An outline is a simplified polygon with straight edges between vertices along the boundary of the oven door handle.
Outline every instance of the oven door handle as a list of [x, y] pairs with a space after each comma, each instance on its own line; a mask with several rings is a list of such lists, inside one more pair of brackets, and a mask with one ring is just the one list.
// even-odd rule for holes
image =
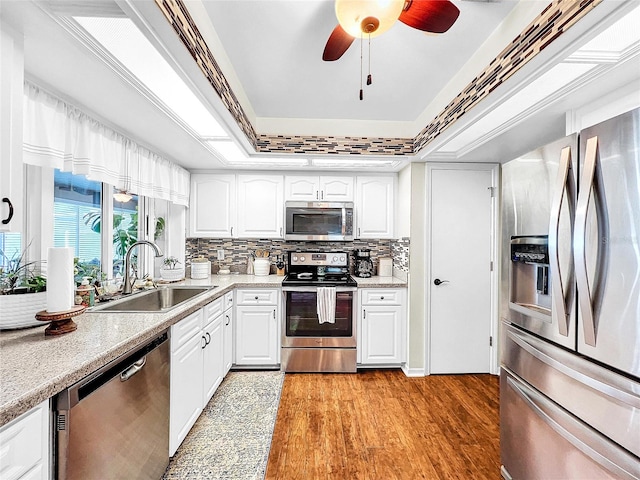
[[[289, 287], [283, 287], [282, 290], [284, 292], [317, 292], [318, 287], [314, 286], [291, 286]], [[336, 286], [336, 293], [345, 292], [353, 292], [357, 291], [357, 287], [346, 287]]]

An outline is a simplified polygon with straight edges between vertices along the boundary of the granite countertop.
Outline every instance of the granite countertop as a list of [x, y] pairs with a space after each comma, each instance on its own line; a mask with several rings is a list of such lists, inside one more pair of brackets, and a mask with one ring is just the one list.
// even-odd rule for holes
[[217, 286], [211, 290], [195, 297], [166, 313], [108, 313], [87, 311], [74, 319], [78, 330], [65, 335], [45, 337], [44, 330], [47, 324], [29, 328], [0, 332], [0, 427], [50, 397], [58, 393], [123, 354], [158, 335], [183, 318], [231, 290], [240, 287], [280, 287], [283, 277], [274, 275], [264, 276], [242, 275], [213, 275], [206, 279], [200, 280], [188, 279], [175, 285]]
[[[0, 332], [0, 427], [8, 422], [127, 352], [166, 330], [172, 325], [203, 306], [235, 288], [251, 288], [280, 287], [284, 277], [273, 275], [265, 276], [243, 275], [212, 275], [206, 279], [198, 280], [189, 279], [172, 285], [215, 286], [213, 289], [195, 297], [166, 313], [109, 313], [88, 311], [73, 319], [78, 326], [76, 331], [65, 335], [45, 337], [44, 330], [47, 324], [24, 329]], [[355, 278], [359, 287], [402, 287], [407, 285], [406, 281], [393, 277]]]

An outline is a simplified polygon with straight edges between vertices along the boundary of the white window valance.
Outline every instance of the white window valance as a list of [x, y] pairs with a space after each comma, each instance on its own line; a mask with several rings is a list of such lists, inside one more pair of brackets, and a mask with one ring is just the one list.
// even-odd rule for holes
[[154, 153], [92, 118], [80, 110], [34, 85], [26, 81], [24, 100], [24, 162], [33, 165], [50, 167], [85, 175], [92, 180], [106, 183], [138, 195], [167, 200], [177, 204], [188, 206], [189, 198], [190, 176], [188, 171]]

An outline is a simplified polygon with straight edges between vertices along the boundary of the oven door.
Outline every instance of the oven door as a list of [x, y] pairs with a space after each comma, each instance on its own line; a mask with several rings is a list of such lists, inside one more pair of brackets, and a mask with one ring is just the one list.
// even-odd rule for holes
[[353, 287], [336, 287], [336, 302], [335, 323], [320, 323], [317, 314], [317, 287], [311, 286], [302, 286], [298, 287], [283, 287], [283, 291], [285, 310], [282, 333], [282, 347], [316, 347], [355, 348], [356, 344], [355, 321], [357, 288]]

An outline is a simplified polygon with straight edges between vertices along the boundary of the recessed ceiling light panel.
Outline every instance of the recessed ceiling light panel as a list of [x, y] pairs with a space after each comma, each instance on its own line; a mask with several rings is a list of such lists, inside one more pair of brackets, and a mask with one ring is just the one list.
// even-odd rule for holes
[[201, 137], [227, 137], [227, 133], [170, 65], [129, 18], [97, 17], [74, 17], [75, 21], [79, 24], [134, 76]]

